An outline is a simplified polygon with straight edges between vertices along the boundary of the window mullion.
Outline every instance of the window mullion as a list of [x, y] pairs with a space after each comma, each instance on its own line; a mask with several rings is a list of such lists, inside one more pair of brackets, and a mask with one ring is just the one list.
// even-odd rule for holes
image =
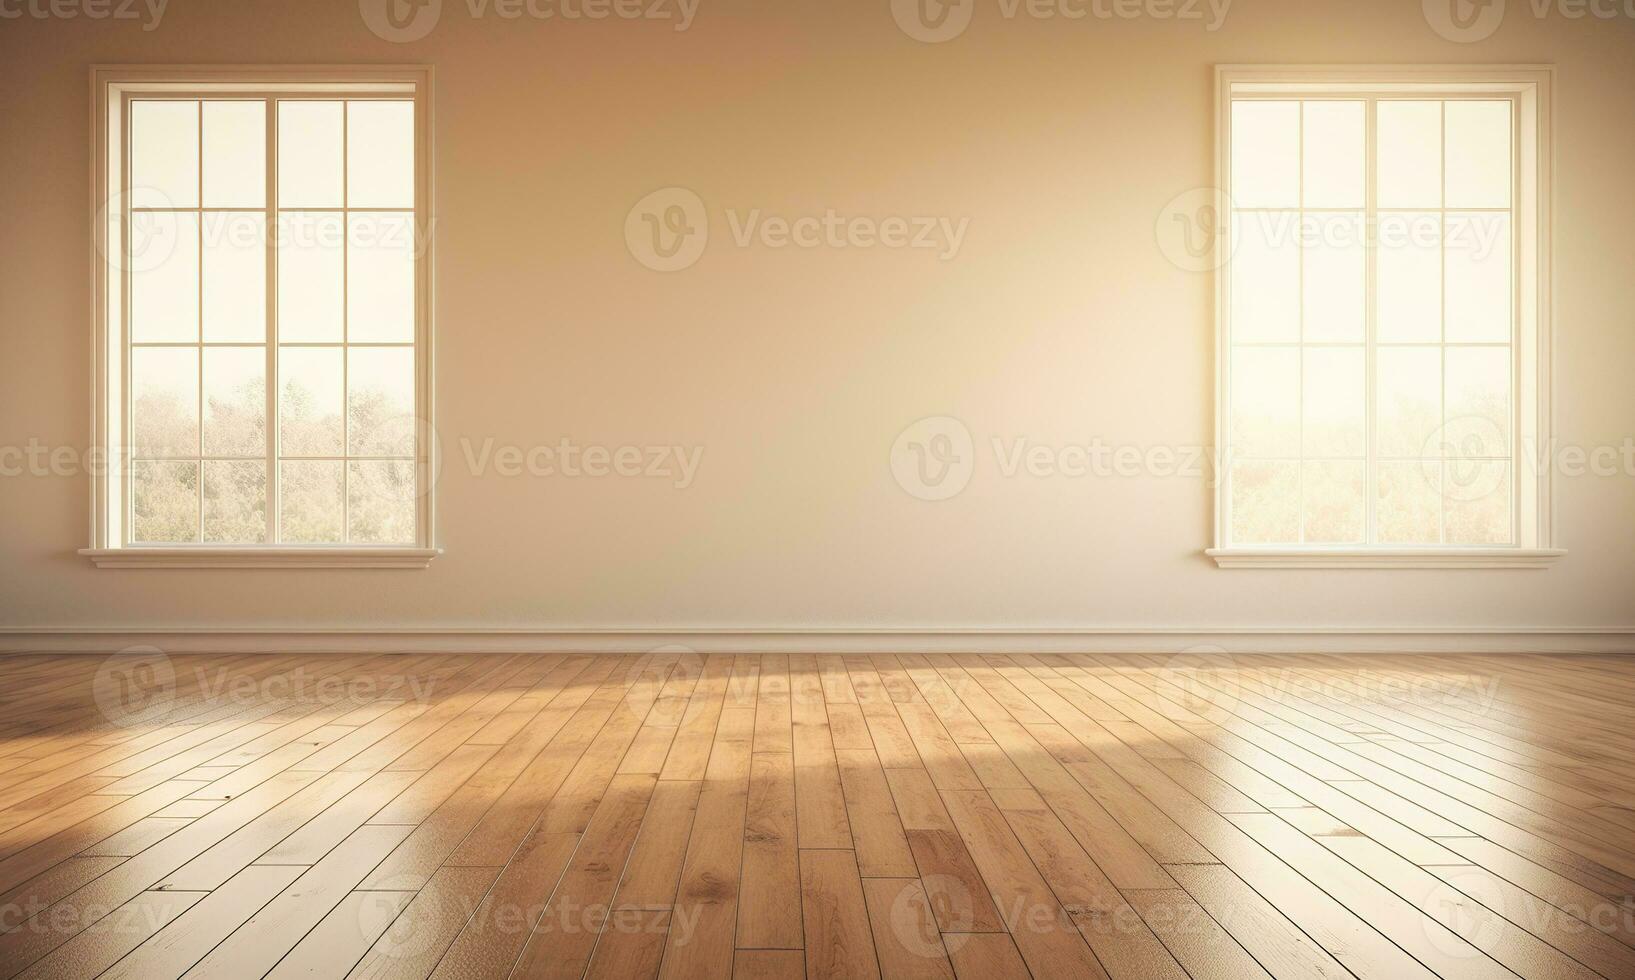
[[195, 289], [196, 293], [196, 318], [197, 354], [196, 377], [197, 384], [198, 458], [196, 462], [196, 483], [198, 526], [196, 542], [202, 544], [205, 540], [205, 489], [204, 450], [206, 414], [204, 393], [205, 389], [204, 302], [203, 284], [204, 274], [204, 217], [203, 213], [204, 137], [203, 109], [205, 101], [202, 97], [196, 101], [196, 209], [193, 213], [196, 219], [196, 241], [197, 257]]
[[342, 443], [341, 447], [342, 495], [342, 544], [351, 542], [350, 517], [350, 463], [347, 457], [350, 451], [350, 376], [349, 269], [350, 254], [349, 217], [349, 101], [341, 99], [341, 210], [340, 214], [342, 238], [341, 251], [342, 386], [341, 397]]
[[134, 540], [135, 467], [131, 460], [135, 453], [134, 430], [134, 395], [132, 391], [131, 343], [133, 324], [132, 310], [131, 209], [134, 141], [132, 99], [127, 95], [122, 95], [120, 109], [122, 120], [121, 173], [120, 181], [122, 206], [121, 229], [121, 336], [119, 346], [121, 361], [122, 382], [120, 396], [124, 401], [121, 417], [121, 439], [125, 458], [121, 482], [124, 491], [120, 503], [122, 515], [121, 544], [127, 544]]
[[1298, 491], [1297, 520], [1297, 540], [1302, 544], [1306, 544], [1306, 480], [1307, 466], [1305, 438], [1306, 355], [1305, 342], [1307, 333], [1305, 320], [1306, 252], [1304, 232], [1305, 206], [1305, 172], [1304, 137], [1306, 105], [1304, 100], [1297, 102], [1296, 125], [1296, 148], [1297, 152], [1295, 249], [1297, 260], [1297, 279], [1298, 323], [1296, 376], [1297, 380], [1297, 401], [1296, 405], [1298, 442], [1297, 451], [1297, 485]]
[[1448, 372], [1447, 331], [1448, 226], [1446, 166], [1447, 144], [1446, 101], [1441, 99], [1438, 103], [1439, 124], [1438, 143], [1439, 180], [1438, 188], [1440, 233], [1439, 238], [1439, 301], [1438, 388], [1439, 400], [1438, 431], [1441, 435], [1437, 442], [1439, 473], [1438, 494], [1440, 513], [1440, 543], [1448, 546], [1448, 505], [1449, 473], [1447, 439], [1447, 414], [1446, 395]]
[[1377, 193], [1377, 98], [1368, 98], [1365, 105], [1365, 186], [1364, 219], [1368, 234], [1365, 240], [1365, 338], [1364, 342], [1365, 374], [1364, 406], [1365, 410], [1365, 473], [1364, 477], [1365, 507], [1365, 542], [1370, 545], [1378, 545], [1377, 508], [1381, 475], [1376, 446], [1377, 384], [1377, 351], [1379, 219]]
[[278, 165], [278, 135], [277, 102], [269, 98], [264, 102], [265, 138], [265, 283], [266, 399], [266, 499], [265, 504], [266, 540], [269, 545], [278, 544], [280, 531], [279, 434], [281, 427], [279, 389], [278, 265], [279, 217], [277, 193]]

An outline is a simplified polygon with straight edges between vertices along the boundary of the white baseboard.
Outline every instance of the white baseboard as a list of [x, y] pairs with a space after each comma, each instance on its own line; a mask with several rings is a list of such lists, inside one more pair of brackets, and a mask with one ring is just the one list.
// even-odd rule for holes
[[1609, 629], [1529, 629], [1479, 630], [1427, 628], [1395, 629], [996, 629], [935, 630], [925, 629], [525, 629], [459, 628], [368, 630], [207, 629], [168, 630], [41, 628], [0, 628], [0, 653], [55, 652], [107, 653], [135, 646], [152, 646], [169, 653], [544, 652], [629, 653], [677, 644], [701, 652], [879, 653], [934, 652], [1011, 653], [1121, 652], [1172, 653], [1207, 646], [1235, 653], [1278, 652], [1362, 653], [1635, 653], [1635, 627]]

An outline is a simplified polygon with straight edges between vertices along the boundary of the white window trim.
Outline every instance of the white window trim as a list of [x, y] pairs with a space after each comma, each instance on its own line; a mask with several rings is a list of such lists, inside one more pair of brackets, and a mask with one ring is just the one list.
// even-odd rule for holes
[[[1513, 434], [1512, 480], [1520, 514], [1517, 543], [1509, 547], [1227, 546], [1229, 482], [1220, 478], [1214, 491], [1214, 546], [1204, 552], [1222, 568], [1393, 568], [1538, 569], [1553, 565], [1567, 553], [1556, 545], [1551, 466], [1527, 462], [1526, 455], [1551, 444], [1553, 347], [1551, 222], [1553, 192], [1552, 65], [1373, 65], [1351, 66], [1275, 65], [1219, 65], [1216, 70], [1215, 187], [1229, 188], [1231, 101], [1236, 91], [1309, 93], [1313, 91], [1356, 92], [1491, 92], [1518, 100], [1523, 108], [1516, 138], [1522, 165], [1514, 176], [1520, 191], [1515, 212], [1519, 275], [1517, 313], [1526, 325], [1517, 357], [1534, 372], [1519, 384], [1515, 396], [1518, 428]], [[1217, 235], [1210, 267], [1216, 270], [1216, 445], [1227, 453], [1230, 394], [1228, 330], [1229, 281]], [[1528, 258], [1529, 243], [1536, 243], [1535, 254]]]
[[[101, 65], [92, 67], [91, 294], [92, 447], [100, 447], [109, 465], [93, 469], [90, 505], [91, 546], [78, 552], [103, 568], [320, 568], [425, 568], [440, 552], [435, 522], [436, 440], [430, 436], [434, 394], [433, 328], [432, 71], [431, 66], [217, 66]], [[120, 167], [110, 165], [110, 153], [118, 150], [124, 134], [111, 134], [110, 121], [117, 122], [124, 97], [133, 92], [170, 90], [267, 93], [334, 90], [342, 94], [349, 87], [365, 92], [400, 91], [416, 102], [415, 214], [424, 238], [416, 268], [416, 416], [423, 421], [415, 454], [421, 490], [417, 499], [417, 541], [408, 545], [233, 545], [188, 544], [127, 546], [124, 541], [123, 482], [125, 477], [122, 374], [125, 338], [120, 324], [109, 324], [110, 289], [121, 289], [122, 278], [109, 250], [110, 223], [104, 219], [106, 203], [118, 199]]]

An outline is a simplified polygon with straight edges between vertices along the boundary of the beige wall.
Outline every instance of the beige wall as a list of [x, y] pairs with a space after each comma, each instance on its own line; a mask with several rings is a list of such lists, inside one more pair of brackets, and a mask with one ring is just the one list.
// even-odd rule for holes
[[[88, 64], [425, 62], [436, 66], [438, 421], [446, 458], [438, 499], [444, 555], [427, 571], [99, 571], [73, 552], [88, 543], [86, 478], [0, 477], [0, 627], [1189, 627], [1615, 628], [1635, 624], [1635, 476], [1560, 479], [1556, 493], [1565, 563], [1546, 572], [1221, 571], [1208, 562], [1212, 491], [1198, 478], [1002, 478], [989, 443], [1200, 445], [1213, 441], [1211, 279], [1174, 268], [1154, 243], [1155, 220], [1170, 198], [1211, 179], [1211, 65], [1223, 62], [1537, 62], [1557, 64], [1557, 435], [1565, 444], [1617, 446], [1635, 431], [1635, 301], [1635, 19], [1537, 19], [1521, 0], [1489, 41], [1451, 44], [1430, 31], [1417, 1], [1237, 0], [1217, 33], [1196, 22], [1003, 19], [998, 0], [981, 0], [966, 34], [946, 44], [918, 44], [896, 28], [885, 0], [792, 3], [703, 0], [693, 24], [473, 19], [463, 0], [446, 0], [437, 29], [418, 43], [389, 44], [370, 33], [350, 0], [172, 0], [156, 30], [131, 21], [0, 19], [0, 445], [85, 446], [88, 426]], [[705, 450], [698, 478], [684, 491], [664, 481], [480, 476], [468, 471], [460, 443], [690, 445]], [[724, 213], [758, 208], [765, 214], [932, 215], [970, 221], [954, 260], [914, 250], [737, 247]], [[711, 210], [711, 247], [691, 270], [660, 276], [633, 261], [622, 234], [626, 213], [645, 193], [671, 184], [695, 189]], [[902, 492], [886, 464], [903, 426], [930, 414], [959, 416], [977, 439], [979, 468], [963, 495], [931, 505]]]

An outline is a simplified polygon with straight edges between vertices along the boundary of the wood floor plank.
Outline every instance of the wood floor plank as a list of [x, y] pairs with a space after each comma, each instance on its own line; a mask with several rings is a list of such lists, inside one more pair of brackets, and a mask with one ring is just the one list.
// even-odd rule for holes
[[[424, 978], [431, 974], [501, 869], [450, 866], [440, 869], [419, 892], [386, 892], [385, 908], [390, 908], [401, 895], [411, 895], [409, 900], [346, 976], [363, 980]], [[318, 927], [306, 936], [311, 941], [310, 960], [326, 972], [345, 962], [354, 948], [354, 932], [322, 933]], [[373, 924], [361, 921], [358, 933], [365, 933]], [[349, 897], [378, 893], [353, 891]], [[292, 963], [289, 976], [301, 976]], [[294, 959], [298, 949], [285, 958], [285, 964]]]
[[585, 974], [586, 980], [649, 980], [658, 974], [672, 918], [672, 911], [668, 909], [613, 909], [600, 936]]
[[948, 810], [1026, 963], [1035, 974], [1106, 978], [1106, 974], [997, 807], [983, 792], [960, 791], [943, 794]]
[[150, 977], [180, 977], [248, 917], [289, 886], [306, 869], [295, 867], [250, 867], [207, 895], [116, 963], [102, 976], [108, 980], [145, 980]]
[[730, 973], [734, 961], [735, 933], [742, 868], [744, 822], [746, 817], [754, 728], [754, 709], [732, 708], [721, 712], [674, 901], [675, 917], [686, 917], [693, 923], [690, 929], [670, 928], [659, 975], [668, 978], [712, 977]]
[[609, 906], [642, 822], [656, 779], [646, 774], [616, 775], [587, 825], [575, 853], [513, 969], [514, 975], [525, 977], [582, 977], [607, 919]]
[[1173, 866], [1170, 871], [1193, 899], [1211, 915], [1256, 961], [1263, 969], [1279, 980], [1345, 980], [1353, 975], [1320, 944], [1286, 916], [1269, 900], [1249, 886], [1227, 867], [1220, 865]]
[[349, 894], [290, 951], [267, 976], [269, 980], [290, 980], [294, 978], [344, 974], [345, 969], [359, 961], [416, 896], [414, 892], [354, 891]]
[[736, 947], [802, 949], [800, 873], [796, 831], [794, 766], [791, 754], [755, 752], [752, 756], [743, 843], [741, 901], [737, 922]]
[[689, 840], [693, 830], [699, 797], [703, 784], [701, 780], [660, 780], [656, 785], [636, 840], [626, 871], [615, 896], [614, 908], [668, 909], [674, 901]]
[[315, 926], [319, 923], [407, 833], [407, 828], [396, 826], [367, 826], [359, 829], [327, 856], [305, 872], [282, 893], [253, 914], [184, 976], [196, 980], [211, 978], [237, 980], [247, 972], [265, 975]]
[[880, 970], [866, 902], [854, 855], [851, 851], [838, 849], [803, 849], [800, 854], [800, 874], [806, 953], [807, 977], [815, 978], [879, 978]]
[[736, 980], [802, 980], [806, 976], [803, 950], [738, 950], [735, 956], [732, 977]]
[[953, 973], [941, 935], [923, 886], [917, 878], [872, 877], [862, 880], [874, 945], [882, 976], [917, 980], [952, 980]]
[[951, 963], [959, 980], [1030, 980], [1032, 976], [1009, 933], [966, 934], [944, 935], [945, 943], [949, 950]]

